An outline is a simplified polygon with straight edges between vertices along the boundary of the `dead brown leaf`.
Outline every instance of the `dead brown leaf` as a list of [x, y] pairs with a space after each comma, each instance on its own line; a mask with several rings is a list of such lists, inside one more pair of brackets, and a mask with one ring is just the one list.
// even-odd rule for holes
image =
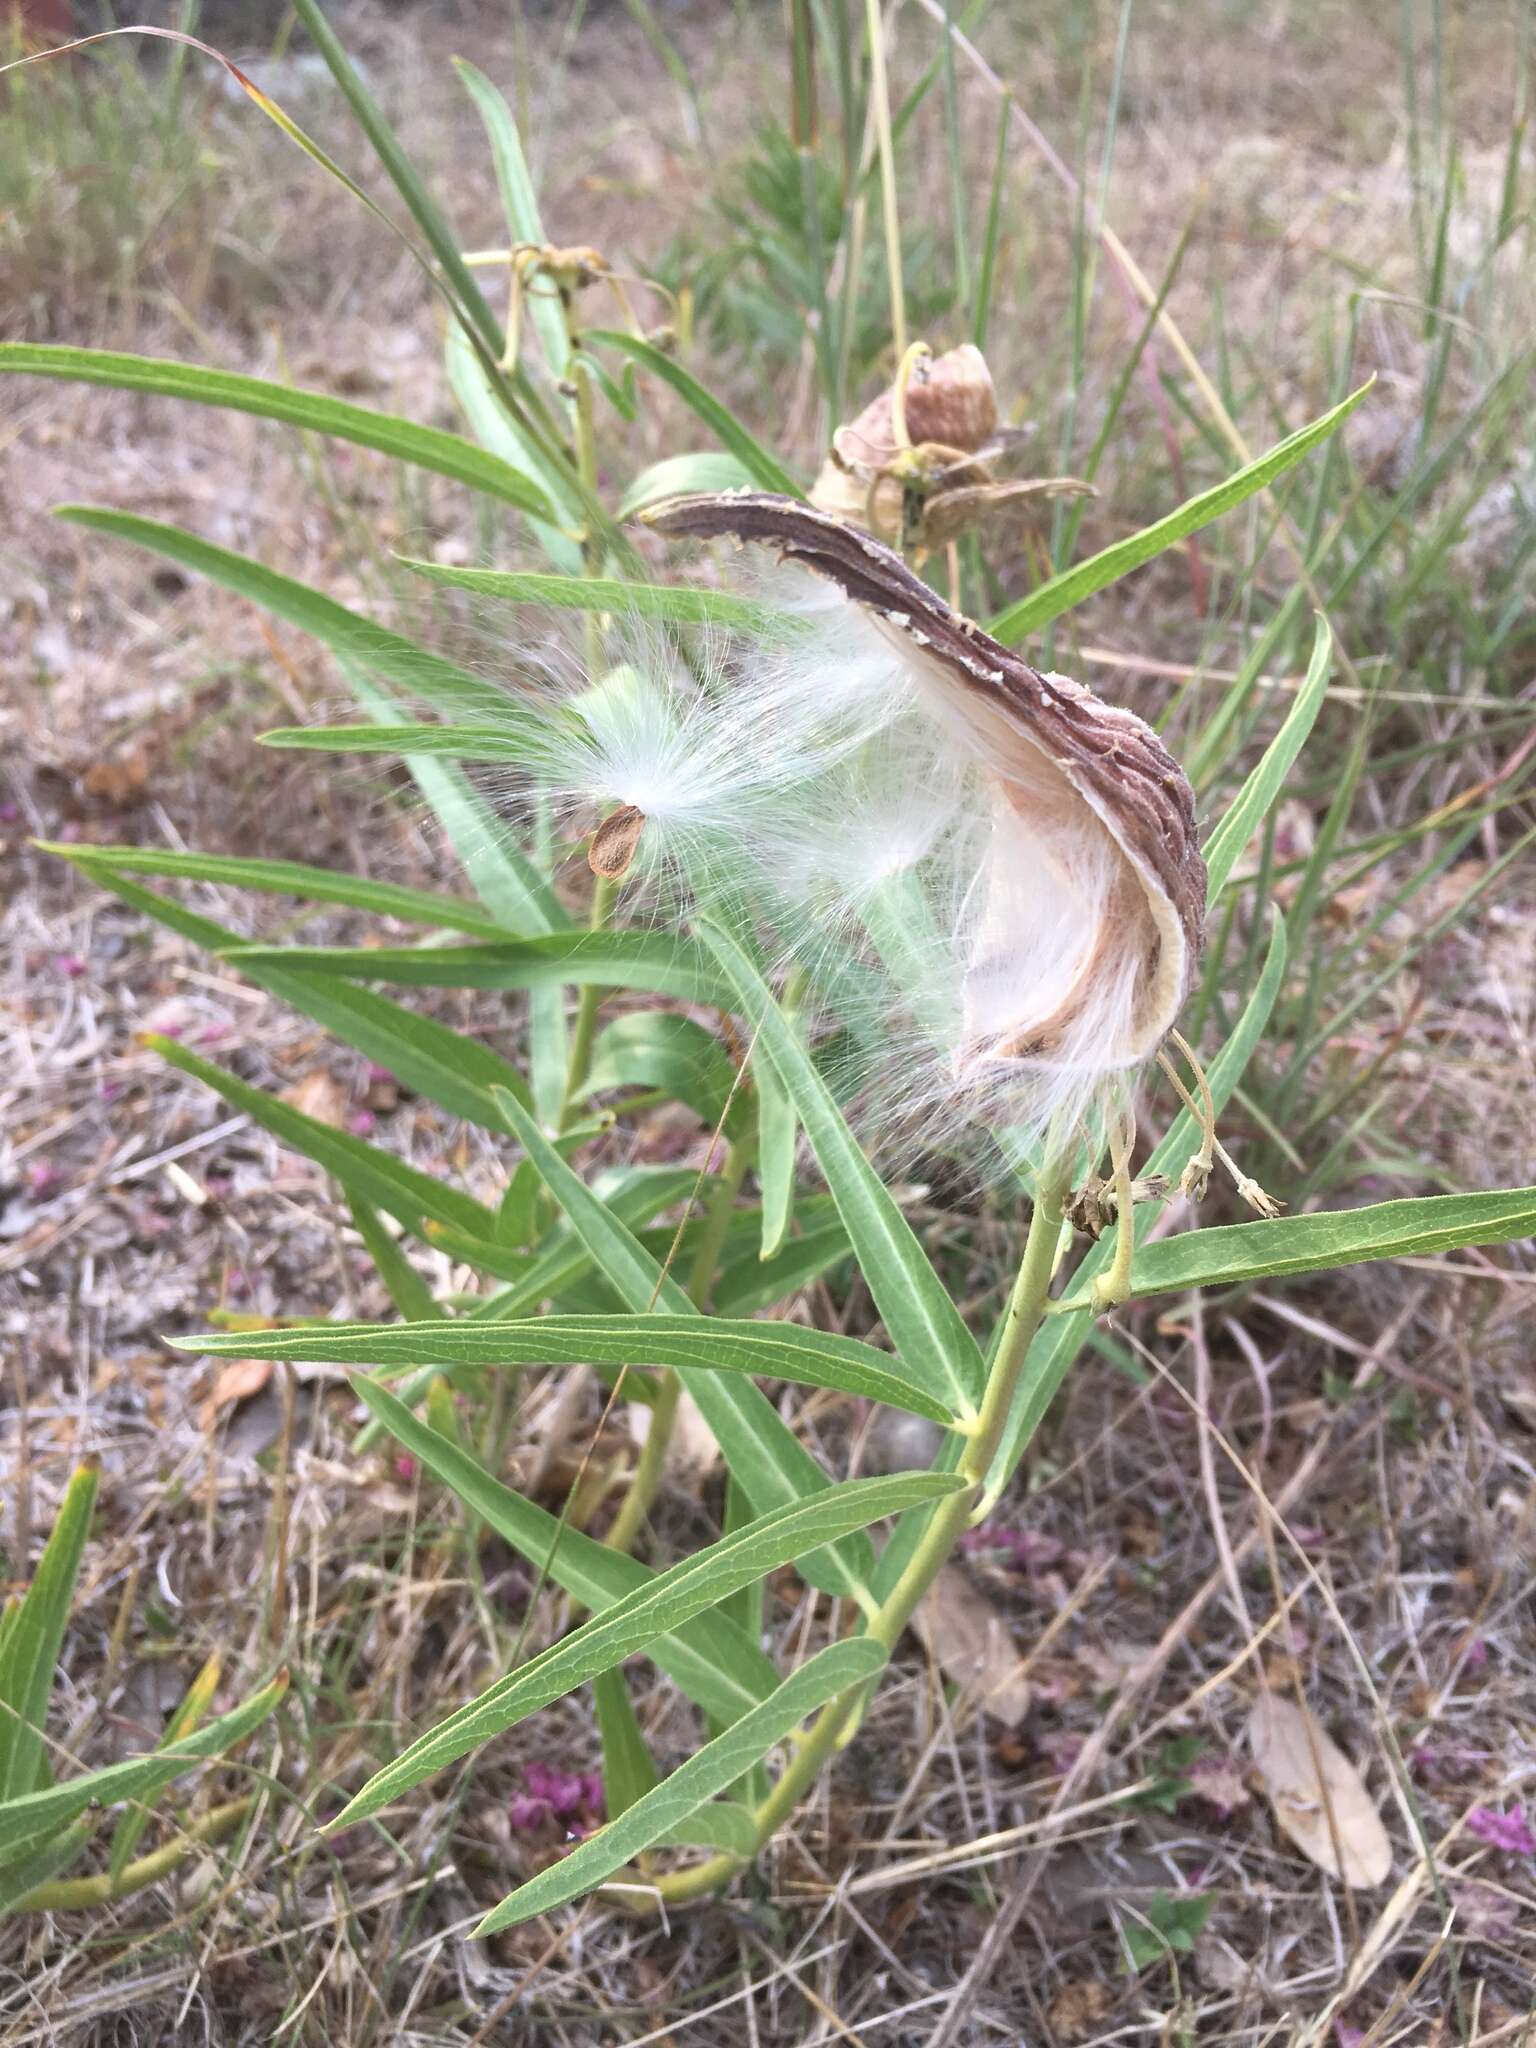
[[1375, 1805], [1359, 1773], [1309, 1711], [1266, 1690], [1257, 1697], [1248, 1719], [1248, 1741], [1280, 1828], [1301, 1852], [1328, 1874], [1357, 1889], [1373, 1888], [1386, 1881], [1392, 1866], [1391, 1843]]
[[913, 1616], [911, 1625], [931, 1657], [983, 1710], [1012, 1729], [1020, 1725], [1028, 1709], [1031, 1691], [1006, 1618], [985, 1593], [959, 1567], [944, 1566]]
[[281, 1100], [312, 1118], [339, 1129], [346, 1123], [347, 1109], [346, 1096], [336, 1079], [324, 1067], [315, 1067], [306, 1072], [297, 1082], [281, 1093]]
[[203, 1415], [204, 1426], [209, 1427], [216, 1421], [221, 1411], [250, 1398], [262, 1391], [271, 1378], [274, 1362], [270, 1359], [234, 1359], [222, 1367], [204, 1404]]
[[1063, 1985], [1051, 2002], [1046, 2016], [1054, 2033], [1064, 2044], [1085, 2040], [1095, 2027], [1110, 2014], [1114, 2000], [1109, 1988], [1098, 1980], [1077, 1980]]

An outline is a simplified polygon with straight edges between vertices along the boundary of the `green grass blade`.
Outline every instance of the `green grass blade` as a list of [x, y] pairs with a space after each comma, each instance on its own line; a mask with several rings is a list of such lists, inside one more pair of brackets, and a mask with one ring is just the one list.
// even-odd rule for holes
[[1358, 1208], [1190, 1232], [1139, 1250], [1133, 1271], [1134, 1298], [1195, 1287], [1234, 1285], [1252, 1280], [1295, 1275], [1383, 1259], [1430, 1255], [1474, 1245], [1496, 1245], [1536, 1235], [1536, 1186], [1493, 1193], [1410, 1198]]
[[1208, 894], [1212, 902], [1227, 884], [1237, 860], [1281, 794], [1286, 779], [1310, 733], [1320, 711], [1331, 672], [1333, 640], [1327, 620], [1319, 616], [1307, 674], [1277, 734], [1208, 839], [1204, 850], [1208, 874]]
[[37, 841], [37, 850], [72, 861], [84, 871], [124, 872], [248, 888], [261, 892], [296, 896], [308, 903], [334, 903], [434, 929], [501, 938], [506, 931], [474, 903], [295, 862], [135, 847]]
[[758, 488], [801, 499], [805, 494], [784, 469], [738, 421], [721, 402], [705, 389], [683, 366], [649, 342], [637, 336], [609, 330], [591, 330], [583, 337], [589, 345], [612, 347], [633, 360], [669, 386], [720, 441], [721, 445], [738, 459]]
[[0, 1849], [67, 1824], [88, 1808], [128, 1800], [145, 1801], [199, 1761], [222, 1755], [252, 1732], [272, 1712], [287, 1691], [286, 1672], [238, 1708], [179, 1740], [173, 1748], [126, 1760], [0, 1804]]
[[1216, 486], [1190, 500], [1169, 515], [1047, 581], [1023, 599], [994, 616], [987, 629], [1006, 645], [1015, 643], [1267, 487], [1331, 435], [1371, 388], [1368, 383], [1316, 420]]
[[484, 1936], [551, 1910], [599, 1884], [723, 1792], [813, 1712], [833, 1698], [876, 1675], [886, 1659], [883, 1650], [867, 1636], [836, 1643], [818, 1653], [781, 1685], [772, 1698], [707, 1744], [647, 1796], [574, 1849], [566, 1858], [519, 1888], [483, 1919], [475, 1933]]
[[924, 1378], [958, 1419], [974, 1413], [986, 1374], [980, 1351], [925, 1255], [914, 1232], [860, 1149], [803, 1043], [741, 947], [720, 927], [703, 923], [698, 934], [732, 989], [735, 1004], [761, 1050], [773, 1063], [818, 1160], [883, 1321], [907, 1367]]
[[99, 1466], [93, 1462], [78, 1467], [72, 1474], [33, 1579], [7, 1623], [0, 1667], [0, 1800], [11, 1800], [34, 1789], [43, 1757], [43, 1728], [99, 1484]]
[[144, 1042], [177, 1068], [204, 1083], [283, 1142], [320, 1165], [347, 1188], [354, 1189], [421, 1235], [430, 1219], [480, 1240], [494, 1239], [495, 1216], [466, 1193], [409, 1166], [375, 1146], [313, 1118], [203, 1060], [170, 1039], [147, 1033]]
[[454, 299], [490, 354], [498, 355], [502, 346], [501, 330], [461, 252], [459, 243], [347, 54], [317, 0], [294, 0], [295, 10], [331, 72], [379, 160], [418, 225], [451, 288]]
[[[457, 1494], [479, 1519], [505, 1539], [536, 1571], [544, 1572], [582, 1606], [598, 1613], [647, 1591], [659, 1575], [642, 1563], [564, 1524], [495, 1478], [465, 1450], [418, 1419], [403, 1402], [374, 1382], [358, 1379], [355, 1387], [376, 1421]], [[755, 1642], [715, 1609], [708, 1608], [655, 1639], [646, 1653], [699, 1706], [730, 1723], [771, 1694], [777, 1682], [777, 1671]]]
[[449, 1374], [483, 1366], [582, 1363], [674, 1367], [693, 1385], [695, 1376], [724, 1371], [830, 1388], [944, 1422], [949, 1419], [940, 1401], [905, 1363], [856, 1339], [791, 1324], [679, 1314], [634, 1313], [625, 1315], [548, 1315], [525, 1321], [468, 1322], [460, 1319], [390, 1325], [329, 1323], [300, 1329], [170, 1339], [177, 1347], [205, 1354], [329, 1361], [396, 1369], [434, 1366]]
[[244, 375], [167, 360], [93, 349], [16, 342], [0, 344], [0, 373], [20, 373], [95, 384], [247, 413], [364, 447], [462, 483], [548, 522], [559, 517], [543, 491], [511, 464], [462, 437], [391, 414], [381, 413], [331, 397]]

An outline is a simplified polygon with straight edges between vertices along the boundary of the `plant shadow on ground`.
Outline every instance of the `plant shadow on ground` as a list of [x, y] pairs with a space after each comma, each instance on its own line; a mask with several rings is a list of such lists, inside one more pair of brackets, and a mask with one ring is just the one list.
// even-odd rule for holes
[[[397, 782], [251, 746], [257, 729], [324, 716], [343, 692], [314, 647], [218, 590], [44, 517], [80, 497], [170, 517], [360, 605], [400, 602], [393, 551], [478, 561], [491, 544], [452, 485], [238, 417], [8, 379], [0, 453], [12, 519], [0, 565], [9, 1034], [0, 1295], [7, 1345], [7, 1575], [25, 1579], [82, 1451], [105, 1467], [49, 1734], [93, 1765], [151, 1744], [210, 1653], [243, 1698], [286, 1644], [296, 1701], [243, 1765], [186, 1784], [198, 1803], [268, 1790], [256, 1827], [107, 1910], [7, 1922], [0, 2039], [629, 2040], [928, 2043], [973, 1958], [959, 2040], [1088, 2040], [1129, 2026], [1195, 2040], [1516, 2040], [1532, 1966], [1532, 1859], [1463, 1829], [1435, 1883], [1343, 1900], [1274, 1828], [1241, 1749], [1255, 1666], [1299, 1683], [1390, 1815], [1404, 1876], [1414, 1854], [1380, 1760], [1376, 1715], [1325, 1588], [1383, 1699], [1432, 1843], [1468, 1814], [1529, 1805], [1534, 1380], [1528, 1250], [1373, 1268], [1169, 1311], [1142, 1304], [1102, 1329], [967, 1567], [1026, 1657], [1030, 1710], [1010, 1729], [908, 1647], [836, 1772], [730, 1901], [653, 1925], [600, 1909], [470, 1943], [469, 1927], [561, 1840], [534, 1766], [579, 1776], [598, 1761], [589, 1712], [572, 1699], [425, 1789], [407, 1825], [320, 1841], [283, 1788], [347, 1774], [498, 1676], [525, 1619], [534, 1650], [570, 1619], [496, 1538], [467, 1551], [460, 1509], [404, 1456], [352, 1457], [357, 1408], [330, 1370], [172, 1362], [158, 1340], [230, 1314], [390, 1317], [391, 1301], [327, 1178], [142, 1048], [156, 1030], [421, 1166], [495, 1189], [498, 1151], [253, 987], [29, 846], [33, 838], [285, 857], [445, 888], [453, 865]], [[1265, 447], [1375, 371], [1376, 394], [1292, 509], [1351, 664], [1259, 848], [1260, 888], [1290, 913], [1292, 968], [1275, 1022], [1223, 1132], [1292, 1207], [1530, 1181], [1536, 920], [1529, 781], [1532, 545], [1530, 151], [1510, 148], [1520, 21], [1457, 9], [1412, 46], [1345, 5], [1267, 31], [1215, 2], [1131, 16], [1106, 214], [1156, 284], [1189, 228], [1168, 303], [1252, 446]], [[52, 169], [4, 198], [11, 334], [193, 356], [456, 425], [428, 294], [382, 232], [192, 70], [103, 100], [70, 59], [30, 74]], [[690, 293], [712, 383], [764, 443], [811, 472], [841, 391], [860, 403], [878, 379], [879, 264], [839, 372], [786, 309], [807, 218], [787, 180], [777, 11], [698, 9], [644, 21], [604, 8], [566, 42], [558, 20], [458, 14], [450, 44], [525, 99], [551, 229]], [[987, 350], [1034, 470], [1079, 471], [1107, 419], [1095, 501], [1024, 524], [994, 556], [999, 604], [1224, 475], [1232, 454], [1160, 336], [1125, 379], [1145, 318], [1018, 130], [1010, 132]], [[1295, 579], [1282, 542], [1253, 504], [1062, 620], [1050, 659], [1189, 737]], [[472, 248], [501, 231], [484, 143], [427, 17], [358, 7], [337, 18]], [[1037, 29], [984, 23], [985, 56], [1093, 184], [1116, 67], [1117, 12], [1062, 5]], [[956, 169], [978, 249], [998, 142], [996, 101], [962, 68], [956, 160], [936, 119], [903, 130], [904, 179], [934, 202], [909, 239], [911, 319], [955, 341], [947, 206]], [[1005, 1293], [1020, 1231], [1013, 1209], [935, 1160], [905, 1205], [979, 1329]], [[600, 1390], [545, 1375], [502, 1417], [523, 1486], [556, 1512], [597, 1423]], [[852, 1405], [791, 1390], [783, 1410], [832, 1471], [927, 1460]], [[648, 1556], [681, 1557], [719, 1524], [719, 1479], [680, 1463], [653, 1510]], [[583, 1162], [702, 1164], [707, 1132], [675, 1108], [634, 1119]], [[510, 1054], [522, 1019], [494, 992], [419, 992], [435, 1017]], [[1085, 1747], [1109, 1731], [1108, 1766], [1080, 1795], [1150, 1781], [1142, 1800], [1039, 1825]], [[1269, 658], [1203, 798], [1269, 734], [1295, 653]], [[665, 1760], [698, 1740], [689, 1710], [645, 1665], [632, 1703]], [[846, 1265], [804, 1290], [804, 1321], [860, 1334], [876, 1316]], [[1285, 1509], [1311, 1569], [1271, 1549], [1217, 1430]], [[664, 403], [620, 433], [633, 467], [699, 435]], [[1257, 925], [1217, 928], [1232, 1012], [1260, 969]], [[356, 163], [339, 102], [292, 69], [306, 125]], [[197, 908], [277, 939], [283, 906], [200, 889]], [[771, 1583], [767, 1623], [785, 1640], [812, 1623], [802, 1586]], [[307, 943], [358, 944], [376, 923], [337, 907], [305, 922]], [[904, 9], [894, 81], [913, 86], [937, 45]], [[84, 174], [150, 153], [146, 186]], [[436, 1293], [463, 1281], [440, 1252], [421, 1264]], [[594, 1467], [630, 1454], [610, 1422]], [[1204, 1425], [1157, 1368], [1209, 1405]]]

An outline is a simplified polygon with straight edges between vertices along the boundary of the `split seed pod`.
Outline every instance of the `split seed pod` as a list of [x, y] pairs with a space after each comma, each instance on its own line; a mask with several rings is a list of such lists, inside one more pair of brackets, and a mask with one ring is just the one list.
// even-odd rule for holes
[[991, 814], [985, 856], [965, 891], [959, 949], [961, 1036], [954, 1059], [960, 1077], [982, 1081], [1002, 1067], [1034, 1069], [1053, 1107], [1083, 1108], [1106, 1075], [1136, 1067], [1157, 1050], [1189, 990], [1203, 942], [1207, 877], [1197, 844], [1192, 788], [1151, 727], [1066, 677], [1042, 674], [947, 605], [878, 539], [786, 496], [745, 491], [677, 498], [644, 514], [646, 523], [668, 536], [727, 537], [759, 543], [836, 587], [895, 654], [912, 699], [933, 721], [938, 745], [971, 761], [988, 793]]

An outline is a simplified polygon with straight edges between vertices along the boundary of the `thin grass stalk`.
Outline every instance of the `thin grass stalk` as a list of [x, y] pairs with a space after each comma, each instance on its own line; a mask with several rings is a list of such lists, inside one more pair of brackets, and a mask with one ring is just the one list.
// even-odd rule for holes
[[879, 0], [866, 0], [866, 20], [871, 62], [871, 91], [879, 161], [894, 354], [898, 362], [906, 355], [907, 330], [892, 126], [885, 52], [884, 27]]

